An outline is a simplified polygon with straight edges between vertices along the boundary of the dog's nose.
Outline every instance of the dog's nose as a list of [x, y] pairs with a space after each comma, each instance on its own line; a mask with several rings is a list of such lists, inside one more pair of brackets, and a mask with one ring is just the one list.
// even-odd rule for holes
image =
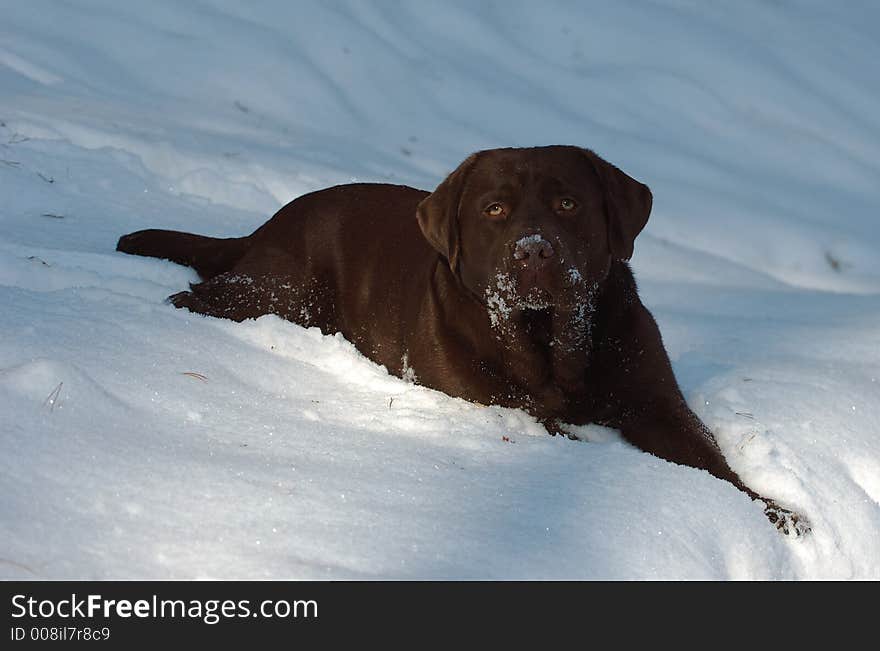
[[514, 259], [518, 260], [535, 262], [539, 260], [549, 258], [554, 255], [554, 250], [550, 243], [539, 235], [535, 234], [520, 238], [515, 244], [513, 254]]

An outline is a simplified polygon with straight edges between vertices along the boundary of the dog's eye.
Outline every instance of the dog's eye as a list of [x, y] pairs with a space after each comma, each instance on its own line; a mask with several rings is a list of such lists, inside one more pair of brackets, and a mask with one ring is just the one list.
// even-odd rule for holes
[[566, 197], [559, 200], [558, 205], [558, 210], [566, 212], [574, 210], [577, 206], [576, 202], [570, 198]]
[[484, 210], [484, 213], [488, 216], [495, 219], [501, 218], [505, 216], [507, 212], [505, 206], [498, 202], [489, 204]]

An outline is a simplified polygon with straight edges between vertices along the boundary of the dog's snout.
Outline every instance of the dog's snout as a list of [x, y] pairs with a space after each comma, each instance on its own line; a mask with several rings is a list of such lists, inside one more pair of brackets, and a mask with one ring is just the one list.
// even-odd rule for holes
[[513, 257], [517, 260], [534, 262], [543, 259], [551, 258], [554, 254], [554, 250], [551, 244], [541, 236], [536, 234], [520, 238], [514, 245], [513, 250]]

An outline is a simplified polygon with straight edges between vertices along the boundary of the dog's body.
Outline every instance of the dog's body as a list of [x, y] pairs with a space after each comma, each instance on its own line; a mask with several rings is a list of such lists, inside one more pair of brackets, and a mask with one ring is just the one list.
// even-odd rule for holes
[[[569, 146], [482, 151], [469, 158], [432, 193], [403, 186], [364, 184], [338, 186], [300, 197], [287, 205], [250, 236], [224, 240], [170, 231], [147, 230], [121, 237], [119, 251], [163, 258], [194, 267], [204, 281], [170, 298], [174, 305], [207, 315], [241, 320], [271, 313], [300, 324], [343, 334], [359, 351], [394, 374], [471, 401], [526, 409], [556, 433], [561, 423], [582, 424], [594, 422], [614, 427], [639, 448], [674, 462], [705, 469], [759, 499], [728, 466], [709, 431], [688, 408], [677, 385], [654, 320], [639, 299], [628, 263], [634, 240], [647, 221], [651, 206], [650, 190], [589, 151]], [[768, 517], [785, 531], [806, 529], [797, 515], [766, 501]]]

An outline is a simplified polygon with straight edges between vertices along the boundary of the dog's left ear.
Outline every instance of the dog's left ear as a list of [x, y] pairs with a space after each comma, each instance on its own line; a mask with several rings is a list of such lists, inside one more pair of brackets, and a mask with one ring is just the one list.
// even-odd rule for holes
[[649, 188], [631, 177], [590, 150], [583, 150], [593, 166], [602, 184], [608, 222], [608, 241], [610, 250], [615, 259], [628, 260], [633, 255], [634, 240], [647, 223], [652, 207], [652, 194]]
[[477, 159], [478, 153], [471, 155], [464, 161], [427, 197], [420, 202], [417, 208], [417, 219], [423, 234], [430, 244], [447, 259], [451, 270], [456, 273], [460, 248], [458, 220], [461, 198], [467, 176]]

